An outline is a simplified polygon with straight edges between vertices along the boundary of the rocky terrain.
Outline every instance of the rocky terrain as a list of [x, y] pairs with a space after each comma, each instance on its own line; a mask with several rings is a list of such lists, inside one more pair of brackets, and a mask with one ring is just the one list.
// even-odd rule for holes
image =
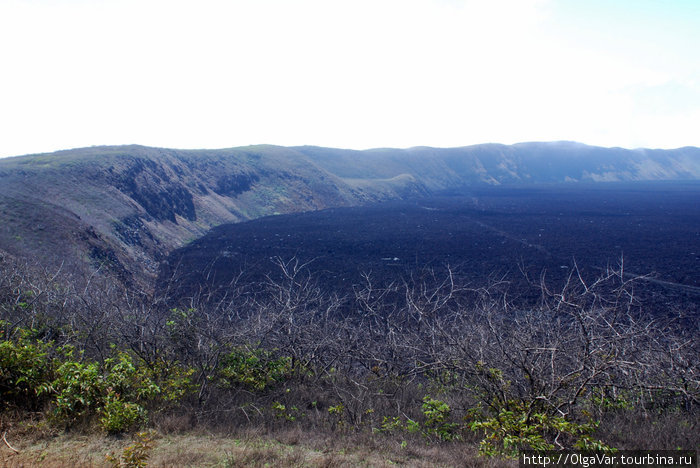
[[126, 283], [151, 288], [161, 260], [170, 251], [200, 237], [214, 226], [277, 214], [311, 211], [332, 207], [353, 206], [387, 200], [409, 199], [471, 186], [658, 180], [700, 180], [700, 149], [691, 147], [672, 150], [602, 148], [567, 142], [550, 143], [526, 143], [509, 146], [492, 144], [446, 149], [421, 147], [408, 149], [379, 149], [360, 151], [313, 147], [280, 147], [266, 145], [216, 150], [178, 150], [133, 146], [95, 147], [2, 159], [0, 165], [0, 249], [4, 255], [30, 260], [48, 268], [69, 268], [83, 274], [98, 270], [108, 272]]

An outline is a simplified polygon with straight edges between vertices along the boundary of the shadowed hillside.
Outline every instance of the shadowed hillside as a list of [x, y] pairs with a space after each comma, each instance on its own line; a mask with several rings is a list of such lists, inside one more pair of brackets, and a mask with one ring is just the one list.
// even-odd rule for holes
[[356, 204], [379, 198], [394, 197], [423, 190], [411, 179], [376, 183], [378, 190], [373, 192], [371, 185], [356, 189], [316, 165], [306, 157], [290, 149], [267, 147], [214, 151], [179, 151], [130, 146], [80, 149], [45, 155], [14, 158], [0, 161], [0, 215], [3, 221], [0, 231], [0, 248], [17, 256], [35, 258], [55, 265], [67, 261], [73, 268], [88, 271], [101, 265], [128, 282], [148, 284], [162, 255], [173, 248], [201, 235], [214, 225], [250, 219], [266, 215]]
[[86, 148], [0, 160], [0, 249], [13, 255], [37, 260], [45, 265], [61, 266], [85, 273], [99, 268], [110, 272], [125, 282], [149, 288], [163, 255], [206, 233], [212, 226], [273, 215], [429, 195], [434, 192], [481, 184], [487, 185], [589, 181], [684, 179], [700, 179], [700, 148], [684, 148], [672, 151], [607, 149], [566, 142], [475, 146], [449, 149], [423, 148], [357, 151], [312, 147], [285, 148], [267, 145], [219, 150], [177, 150], [131, 146]]

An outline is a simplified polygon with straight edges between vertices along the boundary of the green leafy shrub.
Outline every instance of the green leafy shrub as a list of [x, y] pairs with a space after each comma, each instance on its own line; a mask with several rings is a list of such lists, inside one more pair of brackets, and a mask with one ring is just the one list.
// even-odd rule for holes
[[124, 448], [121, 455], [109, 454], [105, 457], [107, 462], [114, 468], [143, 468], [147, 466], [147, 462], [154, 444], [152, 434], [148, 432], [138, 432], [134, 443]]
[[447, 441], [460, 440], [462, 428], [460, 424], [455, 422], [451, 422], [451, 409], [448, 404], [440, 400], [435, 399], [428, 395], [423, 398], [421, 408], [424, 416], [424, 420], [423, 424], [407, 417], [404, 422], [401, 417], [390, 417], [384, 416], [380, 427], [373, 430], [374, 432], [387, 433], [395, 433], [401, 431], [411, 433], [419, 433], [428, 438], [435, 437], [440, 440]]
[[517, 457], [519, 451], [524, 449], [541, 450], [552, 450], [556, 448], [551, 440], [558, 440], [572, 448], [587, 450], [609, 451], [614, 450], [602, 442], [593, 438], [591, 434], [597, 426], [596, 422], [581, 423], [567, 420], [564, 416], [550, 416], [532, 404], [514, 400], [508, 400], [502, 404], [498, 402], [492, 403], [490, 415], [481, 407], [474, 408], [469, 411], [468, 416], [471, 420], [469, 427], [474, 431], [481, 431], [485, 437], [480, 443], [479, 454], [487, 456], [496, 456]]
[[298, 417], [302, 417], [305, 415], [300, 412], [298, 407], [293, 405], [293, 406], [288, 407], [278, 401], [274, 401], [271, 406], [273, 411], [275, 418], [292, 422], [296, 421]]
[[160, 390], [158, 393], [158, 399], [163, 403], [171, 403], [179, 400], [188, 394], [193, 392], [196, 387], [192, 378], [195, 372], [195, 368], [184, 366], [177, 362], [169, 362], [159, 361], [148, 366], [142, 365], [141, 370], [152, 382], [156, 384]]
[[123, 432], [147, 420], [147, 407], [162, 408], [181, 398], [193, 389], [192, 381], [193, 369], [182, 366], [175, 362], [159, 361], [151, 365], [125, 351], [118, 351], [111, 357], [101, 362], [85, 359], [82, 352], [69, 345], [57, 346], [52, 342], [45, 342], [39, 339], [37, 329], [17, 329], [12, 338], [5, 337], [5, 328], [0, 327], [0, 374], [0, 411], [12, 407], [34, 411], [41, 410], [44, 405], [51, 404], [50, 416], [53, 422], [70, 426], [82, 421], [87, 422], [98, 415], [102, 428], [109, 432]]
[[345, 417], [346, 407], [341, 403], [334, 406], [330, 406], [328, 409], [328, 413], [330, 418], [331, 426], [334, 430], [338, 429], [343, 430], [346, 426]]
[[120, 433], [128, 430], [140, 423], [146, 422], [147, 418], [145, 409], [141, 406], [133, 402], [123, 401], [115, 396], [110, 396], [106, 398], [104, 405], [101, 409], [101, 415], [100, 422], [103, 429], [110, 433]]
[[[30, 410], [38, 410], [46, 400], [51, 389], [53, 366], [50, 356], [52, 344], [30, 338], [32, 332], [28, 330], [21, 330], [17, 339], [3, 339], [0, 343], [0, 410], [13, 406]], [[4, 333], [1, 329], [0, 333]]]
[[175, 401], [187, 391], [191, 372], [175, 367], [175, 371], [169, 378], [165, 378], [163, 388], [154, 381], [154, 371], [140, 362], [136, 362], [132, 356], [124, 352], [119, 352], [113, 357], [106, 359], [102, 365], [96, 362], [79, 362], [71, 358], [73, 354], [72, 349], [66, 353], [66, 360], [56, 370], [57, 376], [52, 385], [56, 393], [54, 400], [54, 418], [69, 425], [97, 414], [103, 430], [113, 433], [123, 432], [147, 420], [147, 412], [144, 405], [155, 400], [164, 401]]
[[262, 391], [278, 383], [285, 381], [291, 375], [291, 357], [274, 357], [272, 352], [262, 349], [236, 348], [221, 358], [216, 376], [219, 386], [227, 388], [240, 386], [250, 390]]
[[120, 351], [116, 356], [105, 360], [104, 365], [104, 382], [107, 390], [111, 393], [117, 393], [125, 397], [136, 400], [143, 400], [154, 397], [161, 393], [161, 389], [154, 381], [149, 370], [143, 365], [137, 366], [134, 362], [133, 358], [128, 354]]
[[105, 360], [103, 368], [102, 401], [99, 409], [101, 416], [100, 421], [102, 426], [106, 431], [114, 433], [127, 431], [136, 425], [147, 421], [147, 412], [144, 405], [155, 400], [159, 403], [176, 401], [191, 389], [190, 380], [193, 370], [184, 369], [174, 364], [167, 369], [162, 366], [156, 369], [147, 366], [141, 361], [136, 360], [126, 352], [118, 352], [116, 356]]
[[373, 432], [378, 433], [393, 433], [405, 430], [405, 428], [400, 417], [393, 417], [383, 416], [382, 422], [379, 428], [374, 428]]
[[410, 433], [416, 433], [421, 432], [421, 427], [419, 423], [407, 417], [405, 424], [400, 417], [390, 417], [384, 416], [379, 428], [373, 428], [373, 432], [377, 433], [389, 433], [391, 434], [404, 431]]
[[93, 362], [80, 362], [72, 359], [72, 349], [68, 353], [68, 359], [56, 368], [56, 377], [52, 384], [55, 394], [53, 400], [54, 407], [53, 415], [57, 420], [70, 425], [93, 414], [101, 404], [104, 390], [104, 381], [100, 371], [99, 363]]
[[446, 441], [460, 439], [460, 425], [450, 421], [451, 410], [448, 404], [442, 401], [434, 399], [427, 394], [423, 399], [422, 410], [425, 417], [425, 422], [426, 434], [437, 436], [440, 439]]

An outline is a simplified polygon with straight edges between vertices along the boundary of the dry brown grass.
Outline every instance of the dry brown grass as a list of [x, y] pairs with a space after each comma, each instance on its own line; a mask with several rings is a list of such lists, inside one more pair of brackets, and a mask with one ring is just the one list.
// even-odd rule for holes
[[[316, 428], [284, 423], [243, 427], [230, 426], [208, 429], [184, 417], [162, 418], [153, 433], [153, 444], [148, 461], [148, 467], [357, 467], [468, 467], [485, 468], [515, 467], [516, 461], [484, 458], [477, 455], [478, 439], [473, 438], [457, 443], [430, 442], [417, 434], [402, 433], [390, 434], [374, 434], [369, 430], [331, 432]], [[5, 413], [0, 423], [0, 435], [6, 431], [8, 442], [21, 452], [16, 454], [0, 440], [0, 467], [69, 467], [73, 468], [110, 466], [106, 458], [108, 454], [119, 457], [125, 448], [134, 444], [135, 438], [130, 435], [119, 437], [102, 435], [94, 428], [64, 432], [47, 423], [41, 414], [20, 415]], [[672, 412], [651, 416], [638, 411], [625, 411], [618, 414], [612, 412], [606, 416], [604, 427], [597, 435], [611, 441], [614, 446], [629, 448], [648, 448], [651, 440], [655, 449], [666, 449], [699, 447], [696, 413], [680, 414]]]
[[[153, 446], [148, 461], [148, 467], [308, 467], [312, 468], [369, 467], [393, 467], [398, 466], [422, 468], [435, 467], [470, 466], [487, 468], [512, 467], [517, 464], [511, 461], [477, 458], [474, 446], [467, 443], [459, 444], [429, 445], [422, 439], [409, 440], [402, 446], [402, 440], [386, 436], [373, 436], [369, 434], [328, 434], [292, 428], [268, 433], [261, 430], [249, 430], [234, 434], [216, 434], [198, 431], [176, 434], [155, 433]], [[3, 445], [0, 449], [0, 466], [11, 468], [27, 467], [74, 468], [110, 466], [106, 458], [107, 454], [118, 455], [135, 441], [129, 436], [118, 438], [95, 434], [90, 435], [63, 433], [63, 434], [15, 432], [8, 435], [9, 440], [21, 453], [14, 453]]]
[[646, 414], [640, 410], [632, 410], [606, 415], [597, 434], [600, 438], [607, 441], [614, 447], [623, 447], [630, 450], [672, 450], [681, 449], [696, 450], [700, 449], [700, 418], [697, 410], [690, 412], [682, 412], [670, 410], [661, 414]]

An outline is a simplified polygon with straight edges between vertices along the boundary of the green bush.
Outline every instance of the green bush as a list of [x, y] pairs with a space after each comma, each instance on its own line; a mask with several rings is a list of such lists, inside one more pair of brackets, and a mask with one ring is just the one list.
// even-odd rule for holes
[[52, 347], [52, 343], [46, 343], [30, 338], [31, 330], [21, 330], [17, 339], [5, 339], [0, 342], [0, 410], [13, 406], [23, 409], [32, 410], [40, 409], [47, 399], [51, 388], [53, 365], [50, 355]]
[[114, 468], [143, 468], [147, 466], [147, 462], [154, 445], [153, 437], [152, 433], [144, 432], [140, 432], [136, 434], [136, 440], [130, 445], [123, 449], [121, 455], [116, 455], [113, 453], [106, 455], [106, 461]]
[[[100, 362], [87, 359], [71, 345], [57, 346], [52, 342], [44, 342], [37, 338], [38, 332], [32, 329], [17, 329], [12, 339], [6, 337], [4, 327], [0, 329], [0, 381], [0, 411], [12, 407], [33, 411], [41, 410], [47, 404], [51, 405], [50, 417], [55, 422], [70, 426], [82, 421], [87, 422], [98, 416], [102, 427], [109, 432], [123, 432], [147, 420], [146, 407], [162, 408], [180, 399], [194, 388], [191, 381], [194, 370], [172, 362], [160, 361], [149, 366], [143, 361], [124, 351], [118, 351], [111, 357]], [[271, 360], [266, 371], [266, 381], [277, 378], [280, 366], [286, 362]]]
[[104, 365], [104, 383], [106, 388], [109, 393], [116, 393], [125, 398], [142, 401], [156, 396], [161, 393], [161, 389], [153, 380], [148, 369], [142, 364], [137, 367], [131, 355], [123, 352], [118, 352], [116, 356], [105, 360]]
[[298, 407], [294, 405], [288, 408], [287, 406], [283, 404], [278, 401], [274, 401], [271, 406], [274, 415], [276, 419], [284, 420], [290, 422], [296, 421], [298, 417], [302, 417], [306, 415], [300, 412]]
[[241, 347], [233, 350], [222, 357], [218, 367], [216, 376], [219, 386], [224, 388], [241, 387], [255, 391], [262, 391], [278, 383], [285, 381], [291, 374], [291, 357], [274, 357], [273, 353], [263, 349], [250, 349]]
[[[79, 362], [72, 359], [72, 352], [68, 352], [68, 359], [60, 365], [56, 371], [57, 377], [52, 384], [56, 394], [54, 401], [54, 418], [70, 425], [81, 419], [88, 418], [94, 415], [100, 415], [100, 422], [103, 429], [112, 433], [123, 432], [147, 420], [147, 412], [144, 406], [147, 402], [156, 401], [161, 403], [178, 399], [187, 391], [191, 373], [176, 368], [173, 379], [164, 378], [164, 386], [166, 392], [154, 381], [153, 370], [140, 363], [136, 364], [132, 356], [124, 352], [118, 352], [114, 357], [106, 359], [102, 365], [96, 362]], [[175, 385], [181, 385], [181, 389], [175, 390]]]
[[99, 364], [95, 362], [80, 362], [72, 359], [72, 352], [68, 352], [68, 359], [56, 368], [56, 379], [51, 383], [54, 391], [53, 406], [54, 404], [53, 415], [56, 420], [71, 425], [84, 418], [91, 416], [101, 406], [104, 390], [104, 380], [101, 374]]
[[459, 423], [451, 422], [451, 409], [448, 404], [440, 400], [435, 399], [428, 395], [424, 396], [421, 408], [424, 416], [424, 420], [422, 424], [414, 420], [407, 417], [404, 423], [401, 417], [390, 417], [384, 416], [380, 427], [373, 429], [373, 432], [388, 433], [404, 432], [413, 433], [421, 433], [424, 437], [431, 438], [436, 438], [443, 441], [462, 440], [462, 428]]
[[124, 432], [132, 428], [138, 424], [145, 423], [147, 419], [145, 408], [135, 403], [122, 401], [117, 395], [111, 395], [106, 398], [104, 405], [101, 410], [102, 417], [100, 418], [100, 422], [103, 429], [110, 433], [119, 433]]
[[581, 423], [568, 420], [564, 417], [549, 415], [532, 404], [514, 400], [503, 402], [493, 402], [488, 413], [481, 407], [471, 409], [467, 417], [471, 420], [469, 427], [484, 434], [484, 438], [480, 443], [479, 454], [489, 456], [517, 457], [519, 451], [524, 449], [539, 450], [555, 450], [552, 440], [557, 440], [571, 448], [585, 450], [608, 451], [614, 450], [590, 435], [598, 427], [596, 422]]
[[450, 422], [451, 409], [448, 404], [442, 401], [434, 399], [427, 394], [423, 399], [422, 410], [425, 417], [425, 426], [427, 434], [436, 436], [440, 439], [445, 441], [461, 439], [459, 424]]
[[407, 417], [405, 424], [400, 417], [391, 417], [383, 416], [381, 424], [379, 428], [373, 428], [373, 432], [394, 434], [395, 433], [404, 431], [410, 433], [416, 433], [421, 432], [421, 427], [419, 423]]

